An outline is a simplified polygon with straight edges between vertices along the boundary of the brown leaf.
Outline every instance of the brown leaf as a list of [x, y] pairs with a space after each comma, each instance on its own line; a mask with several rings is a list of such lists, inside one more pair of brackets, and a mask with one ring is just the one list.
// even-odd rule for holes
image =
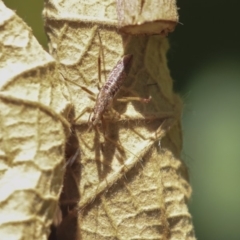
[[169, 1], [161, 0], [147, 0], [143, 1], [137, 0], [116, 0], [117, 4], [117, 11], [119, 28], [123, 32], [131, 34], [148, 34], [150, 35], [155, 34], [159, 34], [163, 36], [167, 36], [169, 32], [173, 32], [178, 21], [178, 17], [176, 4], [176, 0], [167, 0]]
[[[63, 215], [63, 221], [77, 206], [78, 216], [78, 239], [195, 239], [190, 215], [187, 208], [186, 202], [192, 192], [187, 179], [187, 171], [180, 159], [181, 144], [182, 144], [180, 120], [182, 108], [181, 100], [172, 90], [172, 82], [167, 65], [166, 54], [168, 47], [167, 40], [158, 35], [152, 36], [140, 36], [118, 35], [115, 1], [83, 1], [79, 2], [72, 0], [59, 4], [55, 1], [46, 1], [44, 14], [52, 52], [59, 63], [59, 71], [67, 82], [73, 105], [73, 110], [69, 118], [73, 125], [73, 136], [67, 145], [72, 146], [78, 144], [80, 150], [77, 156], [74, 151], [68, 151], [75, 161], [75, 166], [68, 166], [64, 189], [61, 200]], [[112, 104], [116, 114], [105, 114], [103, 123], [98, 128], [88, 132], [89, 109], [93, 108], [95, 101], [91, 100], [85, 88], [92, 92], [98, 93], [99, 75], [99, 57], [101, 65], [100, 74], [103, 85], [109, 73], [121, 57], [126, 54], [133, 54], [133, 64], [123, 87]], [[147, 104], [135, 101], [123, 102], [118, 102], [116, 98], [124, 98], [133, 96], [145, 98], [151, 96], [152, 100]], [[76, 121], [73, 119], [80, 114]]]
[[69, 104], [63, 95], [64, 85], [55, 79], [55, 60], [44, 51], [33, 36], [30, 28], [12, 11], [8, 9], [0, 1], [0, 21], [1, 25], [0, 38], [1, 45], [0, 68], [1, 81], [0, 86], [0, 175], [0, 233], [1, 239], [47, 239], [62, 186], [63, 176], [63, 164], [66, 136], [69, 132], [69, 124], [60, 114]]

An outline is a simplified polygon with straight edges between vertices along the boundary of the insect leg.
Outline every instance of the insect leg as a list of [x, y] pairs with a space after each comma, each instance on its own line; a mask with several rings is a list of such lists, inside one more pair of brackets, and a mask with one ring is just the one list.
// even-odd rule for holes
[[[61, 74], [63, 73], [60, 73], [63, 81], [65, 81], [70, 82], [70, 83], [75, 85], [81, 88], [81, 89], [89, 94], [89, 98], [94, 101], [96, 101], [96, 94], [90, 90], [88, 88], [81, 85], [71, 80], [64, 78], [65, 77]], [[74, 120], [75, 123], [84, 113], [88, 112], [92, 112], [92, 108], [88, 107], [85, 107], [82, 111]]]
[[[75, 118], [74, 117], [74, 122], [76, 122], [80, 117], [86, 113], [86, 112], [91, 113], [93, 109], [89, 107], [85, 107], [79, 115]], [[90, 114], [89, 119], [91, 115], [92, 114]]]
[[144, 98], [140, 97], [133, 91], [130, 90], [125, 88], [126, 87], [122, 87], [122, 91], [123, 90], [127, 92], [129, 92], [134, 96], [119, 98], [118, 97], [117, 101], [122, 102], [137, 101], [144, 103], [148, 103], [151, 99], [151, 96], [147, 97], [149, 98]]
[[147, 103], [151, 101], [151, 96], [147, 97], [149, 98], [134, 97], [129, 97], [121, 98], [117, 99], [117, 101], [122, 102], [137, 101], [144, 102], [142, 103]]

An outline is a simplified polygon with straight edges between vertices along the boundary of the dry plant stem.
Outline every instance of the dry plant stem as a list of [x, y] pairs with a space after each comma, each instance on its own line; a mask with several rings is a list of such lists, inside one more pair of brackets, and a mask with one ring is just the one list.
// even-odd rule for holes
[[[76, 160], [81, 168], [71, 170], [79, 173], [75, 177], [78, 188], [74, 190], [71, 184], [66, 182], [69, 193], [69, 200], [72, 195], [79, 195], [78, 210], [78, 231], [79, 239], [120, 239], [124, 240], [137, 239], [195, 239], [191, 218], [186, 205], [191, 193], [191, 188], [188, 182], [186, 169], [180, 158], [182, 141], [180, 120], [182, 108], [181, 99], [172, 92], [172, 82], [167, 65], [166, 54], [168, 47], [168, 41], [160, 36], [138, 36], [120, 35], [117, 28], [116, 9], [115, 1], [78, 2], [73, 0], [59, 3], [51, 0], [46, 2], [44, 13], [52, 53], [59, 62], [59, 70], [66, 80], [73, 81], [97, 94], [99, 82], [99, 51], [101, 60], [101, 79], [103, 85], [108, 75], [121, 57], [127, 54], [133, 54], [133, 62], [123, 86], [130, 91], [119, 91], [113, 103], [113, 108], [121, 117], [117, 119], [104, 117], [105, 126], [103, 135], [100, 127], [100, 131], [87, 131], [89, 114], [85, 109], [93, 109], [95, 103], [89, 100], [88, 94], [82, 88], [67, 82], [75, 114], [84, 112], [74, 125], [77, 139], [68, 142], [68, 147], [77, 143], [80, 150], [79, 156]], [[132, 96], [132, 92], [142, 98], [153, 97], [147, 105], [138, 101], [118, 102], [117, 99], [125, 99]]]
[[66, 136], [70, 134], [70, 125], [61, 114], [70, 105], [63, 95], [67, 93], [65, 86], [55, 79], [55, 61], [38, 43], [34, 37], [30, 28], [12, 11], [5, 7], [2, 1], [0, 1], [0, 21], [1, 25], [0, 36], [1, 49], [0, 66], [0, 172], [0, 233], [1, 239], [47, 239], [62, 187], [64, 170], [62, 171], [64, 155]]

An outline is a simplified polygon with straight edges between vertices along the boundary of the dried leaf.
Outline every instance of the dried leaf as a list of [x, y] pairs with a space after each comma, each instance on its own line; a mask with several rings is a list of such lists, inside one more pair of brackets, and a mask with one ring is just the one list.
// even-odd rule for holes
[[[69, 146], [78, 145], [80, 151], [76, 158], [76, 152], [71, 151], [75, 161], [73, 168], [69, 166], [65, 178], [65, 184], [61, 199], [61, 208], [63, 212], [63, 221], [68, 219], [75, 207], [79, 210], [78, 219], [78, 239], [195, 239], [190, 215], [187, 208], [186, 202], [192, 192], [187, 179], [187, 171], [180, 159], [181, 143], [182, 139], [180, 121], [182, 106], [180, 98], [172, 90], [172, 82], [167, 65], [166, 54], [168, 47], [168, 42], [160, 36], [140, 36], [118, 35], [115, 1], [81, 1], [81, 4], [73, 0], [59, 3], [55, 1], [46, 1], [44, 15], [52, 53], [59, 62], [59, 70], [68, 85], [74, 107], [71, 114], [76, 116], [81, 115], [75, 123], [73, 115], [68, 116], [73, 125], [73, 136], [69, 142]], [[100, 75], [103, 82], [107, 79], [108, 74], [123, 54], [133, 54], [133, 62], [130, 72], [117, 98], [136, 96], [145, 98], [151, 96], [152, 100], [147, 104], [133, 101], [127, 102], [119, 102], [115, 99], [113, 103], [113, 109], [119, 114], [105, 115], [103, 124], [99, 126], [99, 130], [88, 131], [89, 108], [93, 108], [95, 102], [90, 99], [88, 93], [81, 88], [69, 82], [70, 81], [82, 86], [97, 94], [99, 79], [99, 57], [101, 61]], [[70, 209], [69, 215], [66, 208]]]
[[1, 27], [0, 36], [1, 47], [0, 64], [0, 164], [0, 233], [1, 239], [46, 239], [50, 230], [50, 224], [52, 223], [63, 181], [63, 165], [66, 136], [69, 132], [69, 123], [59, 114], [69, 106], [68, 100], [63, 95], [64, 85], [55, 80], [55, 60], [44, 51], [33, 36], [30, 28], [12, 11], [8, 9], [0, 1], [0, 23]]
[[167, 0], [169, 1], [161, 0], [148, 0], [144, 1], [136, 0], [117, 0], [117, 9], [118, 21], [119, 27], [122, 32], [133, 34], [159, 34], [163, 36], [167, 36], [169, 32], [173, 32], [177, 23], [178, 23], [178, 18], [176, 2], [175, 0]]

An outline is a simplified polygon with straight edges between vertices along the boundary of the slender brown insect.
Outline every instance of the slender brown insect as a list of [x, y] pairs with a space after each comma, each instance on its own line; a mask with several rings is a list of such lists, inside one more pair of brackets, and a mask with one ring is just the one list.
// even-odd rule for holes
[[[103, 116], [105, 112], [109, 109], [113, 100], [117, 93], [120, 89], [123, 84], [123, 83], [127, 76], [127, 72], [129, 69], [131, 65], [133, 57], [131, 54], [127, 54], [129, 55], [124, 55], [117, 63], [110, 73], [110, 74], [107, 80], [99, 92], [98, 96], [97, 97], [95, 105], [92, 112], [93, 114], [92, 119], [90, 114], [89, 118], [90, 120], [89, 126], [90, 124], [89, 130], [93, 128], [98, 124], [100, 120], [103, 120]], [[148, 103], [151, 99], [151, 97], [144, 99], [146, 98], [133, 97], [122, 99], [124, 101], [129, 101], [126, 99], [130, 99], [136, 101], [140, 101], [146, 103]], [[93, 93], [85, 87], [79, 85], [82, 89], [92, 95], [93, 95]], [[75, 160], [79, 153], [79, 151], [72, 157], [71, 162]], [[79, 117], [85, 112], [84, 110], [83, 112]]]
[[[117, 93], [121, 87], [127, 75], [127, 70], [130, 66], [132, 62], [132, 56], [133, 55], [129, 54], [124, 56], [123, 57], [123, 58], [118, 61], [118, 62], [112, 70], [107, 80], [99, 92], [96, 101], [93, 111], [93, 116], [90, 120], [90, 125], [89, 130], [96, 126], [101, 119], [102, 121], [105, 111], [109, 109], [114, 97], [115, 97]], [[79, 154], [79, 148], [78, 150], [67, 162], [64, 167], [64, 169], [67, 165], [71, 165], [75, 160]], [[79, 85], [82, 89], [86, 91], [90, 94], [94, 94], [86, 88], [82, 86]], [[90, 115], [89, 119], [92, 116]]]
[[[130, 54], [123, 56], [117, 63], [110, 73], [109, 77], [103, 86], [100, 90], [98, 96], [97, 96], [95, 105], [93, 109], [88, 107], [85, 108], [82, 112], [75, 120], [75, 121], [85, 113], [90, 111], [91, 109], [91, 113], [89, 117], [89, 126], [90, 124], [89, 130], [93, 128], [98, 124], [100, 120], [103, 120], [103, 116], [106, 111], [110, 109], [112, 101], [123, 84], [123, 83], [127, 76], [127, 73], [131, 65], [133, 56]], [[126, 97], [122, 99], [118, 99], [118, 101], [126, 102], [127, 101], [140, 101], [144, 103], [148, 103], [151, 99], [151, 95], [149, 98], [133, 97]], [[76, 83], [66, 79], [66, 80], [78, 86], [91, 95], [96, 95], [92, 91], [87, 88]], [[91, 118], [92, 112], [94, 114]]]
[[131, 54], [127, 55], [126, 55], [120, 60], [118, 62], [111, 72], [106, 82], [99, 92], [93, 111], [93, 116], [90, 121], [90, 126], [94, 128], [97, 124], [102, 118], [106, 110], [108, 110], [113, 100], [123, 83], [126, 78], [127, 74], [127, 68], [129, 68], [132, 62], [132, 55]]

